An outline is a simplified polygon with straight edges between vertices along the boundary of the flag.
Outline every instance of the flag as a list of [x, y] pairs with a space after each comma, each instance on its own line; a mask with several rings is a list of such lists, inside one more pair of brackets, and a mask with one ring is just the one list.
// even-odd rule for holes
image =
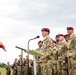
[[0, 48], [1, 48], [5, 51], [6, 51], [5, 47], [2, 43], [1, 41], [0, 43]]

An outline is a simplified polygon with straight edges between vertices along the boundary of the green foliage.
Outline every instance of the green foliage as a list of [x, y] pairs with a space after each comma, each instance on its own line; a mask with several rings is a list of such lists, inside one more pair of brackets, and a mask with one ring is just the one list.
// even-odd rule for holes
[[6, 64], [5, 63], [1, 63], [0, 66], [1, 68], [5, 68], [6, 66]]

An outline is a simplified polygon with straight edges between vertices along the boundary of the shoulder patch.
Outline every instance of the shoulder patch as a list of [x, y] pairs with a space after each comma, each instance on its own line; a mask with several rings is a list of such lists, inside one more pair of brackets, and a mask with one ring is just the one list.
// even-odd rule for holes
[[48, 45], [51, 45], [52, 44], [51, 40], [49, 43], [48, 41]]
[[75, 39], [74, 44], [76, 44], [76, 40]]

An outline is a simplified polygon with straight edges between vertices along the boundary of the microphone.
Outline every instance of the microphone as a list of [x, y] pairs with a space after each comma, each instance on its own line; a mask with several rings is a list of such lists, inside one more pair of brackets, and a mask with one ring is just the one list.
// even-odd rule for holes
[[34, 38], [33, 38], [29, 40], [33, 40], [41, 37], [39, 35]]

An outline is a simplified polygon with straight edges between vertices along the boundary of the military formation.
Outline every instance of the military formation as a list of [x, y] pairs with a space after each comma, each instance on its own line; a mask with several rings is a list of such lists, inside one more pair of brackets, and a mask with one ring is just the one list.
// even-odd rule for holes
[[[72, 27], [67, 27], [66, 31], [67, 33], [66, 35], [60, 34], [56, 35], [55, 40], [54, 40], [49, 36], [50, 32], [50, 29], [48, 28], [42, 28], [41, 32], [44, 39], [39, 41], [38, 44], [39, 47], [35, 50], [38, 51], [43, 54], [45, 55], [41, 56], [37, 56], [35, 57], [36, 59], [36, 75], [76, 75], [76, 34], [74, 34], [74, 28]], [[30, 58], [27, 55], [25, 60], [25, 58], [22, 58], [22, 55], [20, 55], [18, 61], [16, 58], [12, 66], [13, 74], [14, 75], [34, 75], [34, 68], [33, 61], [28, 59]], [[8, 64], [8, 68], [7, 73], [10, 68]], [[9, 75], [8, 73], [7, 75]]]
[[49, 28], [43, 28], [42, 31], [41, 29], [42, 35], [44, 38], [44, 39], [45, 40], [41, 41], [38, 42], [39, 48], [35, 49], [38, 51], [45, 54], [43, 55], [45, 56], [37, 57], [36, 56], [37, 64], [37, 75], [76, 75], [76, 34], [74, 34], [74, 28], [72, 27], [67, 27], [67, 33], [66, 35], [60, 34], [56, 35], [55, 40], [56, 38], [55, 42], [50, 36], [49, 38], [50, 30]]
[[[12, 72], [13, 70], [12, 75], [34, 75], [33, 68], [33, 61], [30, 59], [29, 58], [27, 54], [26, 59], [21, 57], [23, 56], [21, 55], [19, 55], [19, 59], [17, 59], [19, 60], [15, 59], [13, 64], [12, 67]], [[28, 63], [29, 63], [29, 64], [28, 65]]]

